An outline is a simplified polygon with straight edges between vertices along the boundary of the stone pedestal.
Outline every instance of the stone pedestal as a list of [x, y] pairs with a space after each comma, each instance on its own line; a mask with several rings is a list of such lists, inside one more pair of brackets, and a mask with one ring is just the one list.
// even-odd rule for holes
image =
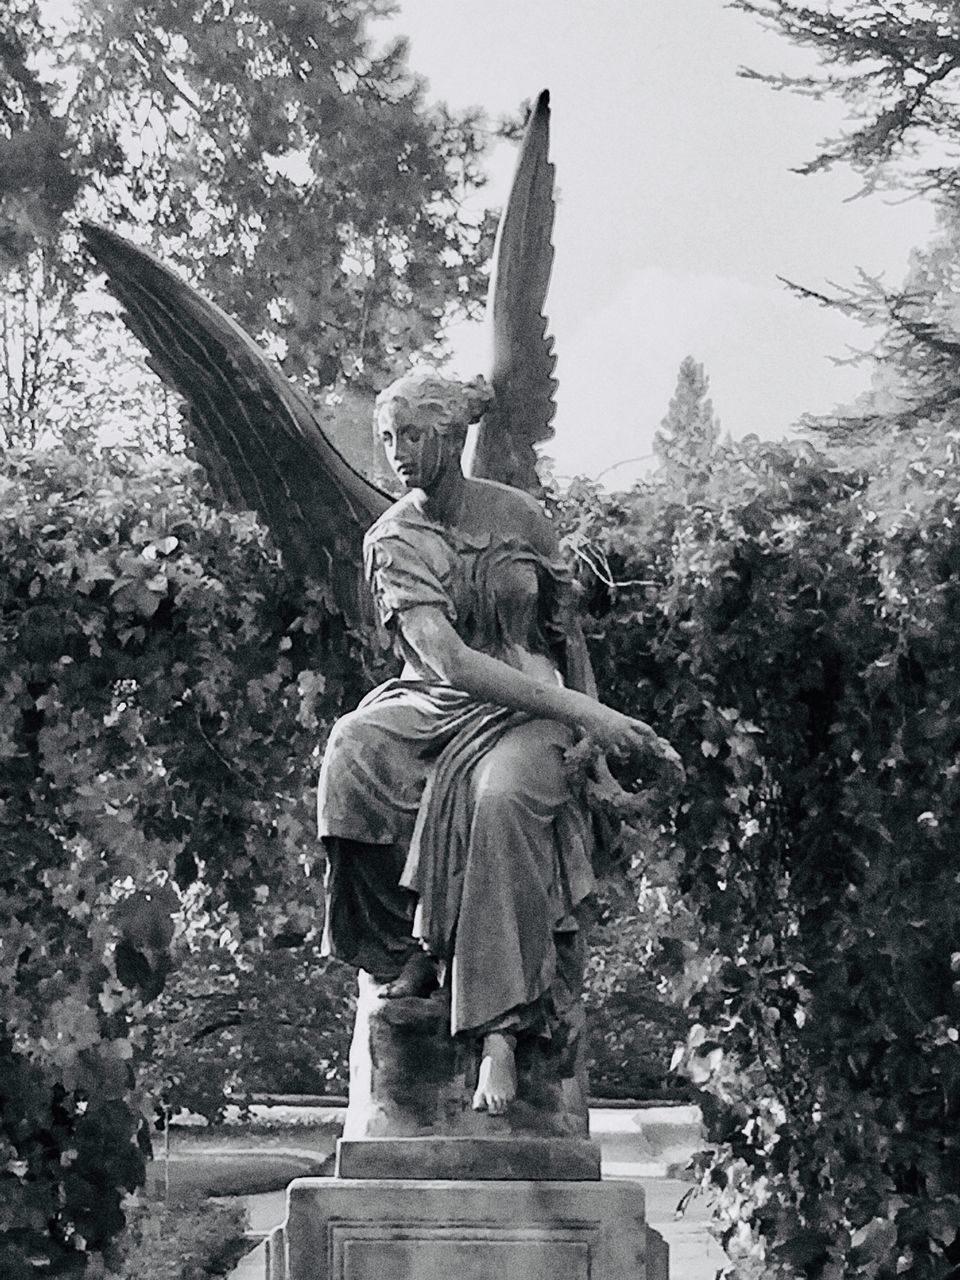
[[268, 1280], [473, 1280], [664, 1280], [668, 1278], [666, 1248], [661, 1238], [645, 1225], [643, 1190], [632, 1182], [371, 1180], [305, 1178], [294, 1181], [288, 1189], [288, 1220], [269, 1237]]
[[390, 998], [372, 977], [359, 973], [358, 1004], [350, 1054], [350, 1089], [343, 1137], [353, 1139], [441, 1135], [510, 1138], [516, 1136], [588, 1137], [588, 1115], [584, 1044], [584, 1016], [578, 993], [579, 985], [560, 976], [551, 993], [553, 1015], [549, 1027], [519, 1032], [517, 1042], [518, 1097], [503, 1117], [473, 1112], [472, 1101], [478, 1075], [480, 1041], [450, 1037], [449, 993], [441, 988], [428, 998]]
[[451, 1038], [448, 994], [442, 989], [427, 997], [387, 998], [384, 988], [362, 972], [350, 1064], [350, 1098], [334, 1179], [302, 1178], [289, 1185], [287, 1222], [269, 1238], [268, 1280], [667, 1280], [667, 1246], [645, 1223], [643, 1191], [638, 1183], [600, 1181], [600, 1147], [589, 1141], [582, 1010], [579, 997], [583, 953], [581, 938], [575, 933], [558, 940], [558, 973], [539, 1016], [516, 1030], [517, 1097], [502, 1117], [472, 1111], [481, 1048], [479, 1038]]
[[501, 1137], [414, 1137], [380, 1139], [338, 1140], [335, 1176], [350, 1179], [413, 1179], [478, 1181], [482, 1180], [591, 1181], [600, 1179], [600, 1146], [585, 1139], [559, 1138], [505, 1139]]

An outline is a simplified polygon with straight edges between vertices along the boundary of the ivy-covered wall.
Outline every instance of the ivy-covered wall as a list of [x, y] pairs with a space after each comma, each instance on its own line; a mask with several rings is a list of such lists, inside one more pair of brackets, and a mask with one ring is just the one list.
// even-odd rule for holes
[[565, 498], [562, 516], [605, 577], [632, 585], [611, 591], [586, 572], [594, 652], [605, 696], [651, 721], [681, 751], [688, 778], [673, 825], [660, 840], [635, 832], [633, 878], [645, 920], [646, 971], [686, 1014], [691, 1028], [675, 1062], [701, 1090], [715, 1151], [703, 1161], [704, 1177], [718, 1194], [726, 1241], [750, 1275], [823, 1277], [948, 1277], [960, 1261], [960, 624], [960, 458], [955, 432], [902, 435], [870, 456], [871, 474], [835, 467], [808, 446], [750, 444], [723, 450], [707, 479], [683, 488], [653, 484], [626, 497], [606, 498], [581, 485]]
[[[315, 922], [319, 898], [311, 794], [315, 752], [328, 720], [359, 691], [359, 665], [319, 594], [287, 581], [261, 531], [248, 517], [219, 514], [205, 503], [195, 469], [184, 463], [80, 462], [63, 455], [8, 455], [0, 479], [0, 787], [0, 1273], [11, 1278], [33, 1273], [29, 1259], [46, 1258], [55, 1269], [69, 1269], [106, 1244], [121, 1223], [120, 1196], [140, 1180], [143, 1156], [138, 1131], [143, 1115], [133, 1067], [149, 1064], [155, 1036], [149, 1012], [170, 968], [207, 949], [227, 968], [251, 967], [259, 950]], [[184, 927], [171, 952], [173, 908], [183, 910]]]

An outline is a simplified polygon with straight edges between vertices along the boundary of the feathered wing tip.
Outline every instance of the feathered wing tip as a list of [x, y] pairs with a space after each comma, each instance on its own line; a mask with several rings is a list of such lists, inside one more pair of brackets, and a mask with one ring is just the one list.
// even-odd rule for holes
[[106, 228], [84, 223], [83, 234], [96, 261], [106, 273], [108, 287], [123, 307], [125, 323], [149, 350], [151, 367], [186, 399], [189, 437], [217, 495], [231, 504], [257, 510], [291, 568], [329, 585], [336, 605], [350, 626], [365, 626], [370, 620], [369, 598], [363, 583], [362, 536], [392, 500], [351, 467], [324, 434], [307, 399], [277, 370], [250, 336], [217, 306], [207, 300], [154, 257]]
[[548, 337], [544, 308], [553, 260], [552, 232], [555, 212], [554, 167], [548, 158], [550, 106], [548, 90], [542, 91], [532, 112], [521, 147], [511, 192], [499, 226], [487, 306], [493, 337], [492, 383], [496, 398], [493, 410], [485, 416], [478, 433], [470, 471], [476, 476], [496, 480], [536, 493], [541, 490], [536, 470], [536, 444], [552, 438], [557, 382], [554, 376], [556, 361], [552, 336]]

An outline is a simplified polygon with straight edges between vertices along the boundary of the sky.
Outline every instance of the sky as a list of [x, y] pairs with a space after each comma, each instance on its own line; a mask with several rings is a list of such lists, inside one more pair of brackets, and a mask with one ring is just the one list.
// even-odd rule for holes
[[[397, 15], [370, 28], [375, 39], [408, 36], [411, 67], [428, 80], [428, 100], [444, 100], [452, 107], [480, 106], [493, 116], [510, 113], [548, 87], [552, 95], [551, 148], [559, 194], [554, 240], [557, 250], [547, 309], [559, 359], [556, 437], [547, 447], [560, 476], [604, 474], [604, 483], [623, 488], [649, 467], [653, 436], [670, 403], [680, 363], [688, 354], [704, 364], [721, 427], [736, 438], [752, 432], [767, 439], [783, 437], [803, 413], [828, 413], [866, 388], [868, 371], [834, 361], [870, 345], [870, 335], [856, 323], [790, 295], [778, 276], [818, 289], [854, 280], [857, 267], [896, 284], [902, 280], [911, 248], [925, 244], [935, 223], [926, 203], [880, 195], [856, 198], [863, 184], [848, 168], [807, 178], [791, 172], [844, 124], [840, 105], [773, 91], [736, 75], [742, 65], [773, 72], [809, 70], [811, 56], [716, 0], [401, 0]], [[453, 329], [451, 370], [469, 377], [488, 368], [487, 333], [476, 323]], [[487, 204], [503, 205], [516, 152], [504, 144], [491, 157]]]

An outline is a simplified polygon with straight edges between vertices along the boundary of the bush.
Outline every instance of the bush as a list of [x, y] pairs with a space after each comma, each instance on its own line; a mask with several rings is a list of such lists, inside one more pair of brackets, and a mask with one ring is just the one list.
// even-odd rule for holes
[[587, 1012], [587, 1051], [590, 1092], [595, 1098], [629, 1100], [677, 1099], [692, 1096], [689, 1082], [670, 1070], [676, 1044], [684, 1037], [686, 1026], [684, 1015], [660, 990], [651, 963], [651, 931], [647, 919], [637, 911], [636, 900], [643, 892], [642, 884], [631, 894], [606, 892], [598, 924], [591, 933], [583, 996]]
[[122, 1227], [121, 1198], [143, 1178], [143, 1100], [133, 1073], [153, 1045], [149, 1008], [164, 986], [173, 956], [214, 958], [221, 971], [254, 969], [258, 954], [317, 923], [320, 897], [311, 800], [315, 754], [331, 718], [360, 695], [360, 666], [351, 642], [325, 607], [322, 590], [285, 577], [262, 531], [247, 517], [218, 513], [207, 504], [194, 468], [184, 462], [80, 461], [64, 455], [6, 455], [0, 477], [0, 754], [4, 763], [0, 810], [0, 1226], [0, 1272], [14, 1280], [42, 1260], [58, 1271], [78, 1269]]
[[210, 943], [203, 944], [179, 964], [149, 1012], [146, 1080], [171, 1109], [185, 1108], [214, 1120], [220, 1118], [229, 1102], [243, 1105], [252, 1093], [344, 1094], [350, 1075], [347, 1062], [355, 1003], [356, 971], [319, 955], [316, 937], [291, 948], [270, 948], [229, 958], [227, 964]]
[[106, 1280], [201, 1280], [229, 1274], [252, 1245], [243, 1235], [247, 1225], [245, 1207], [240, 1203], [200, 1200], [191, 1205], [179, 1204], [168, 1206], [159, 1200], [139, 1199], [126, 1206], [127, 1227], [114, 1247]]
[[686, 1013], [690, 1026], [681, 1065], [705, 1094], [714, 1152], [704, 1160], [703, 1175], [718, 1193], [727, 1246], [774, 1276], [946, 1277], [960, 1259], [960, 1145], [955, 1122], [960, 1109], [960, 899], [955, 851], [960, 845], [960, 651], [960, 472], [955, 435], [900, 441], [876, 478], [841, 471], [808, 447], [750, 445], [728, 449], [708, 480], [681, 502], [655, 482], [620, 500], [575, 492], [566, 518], [576, 537], [590, 539], [615, 580], [641, 583], [614, 591], [590, 586], [591, 639], [604, 697], [652, 722], [681, 752], [689, 774], [679, 813], [653, 842], [634, 839], [634, 872], [653, 940], [644, 970]]

